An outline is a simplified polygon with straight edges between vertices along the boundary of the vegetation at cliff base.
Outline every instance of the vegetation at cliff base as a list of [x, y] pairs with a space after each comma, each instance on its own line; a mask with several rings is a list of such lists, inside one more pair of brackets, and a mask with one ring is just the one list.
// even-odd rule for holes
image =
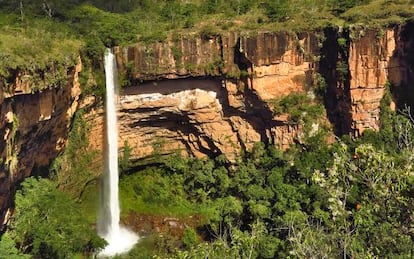
[[[409, 145], [385, 149], [378, 145], [375, 137], [382, 138], [381, 133], [371, 133], [369, 138], [364, 137], [356, 142], [340, 141], [332, 145], [321, 145], [308, 151], [292, 147], [287, 153], [258, 143], [231, 167], [227, 167], [222, 157], [205, 160], [172, 156], [155, 168], [149, 168], [124, 177], [121, 181], [121, 195], [125, 212], [133, 210], [139, 213], [152, 213], [146, 209], [153, 204], [160, 209], [152, 212], [180, 218], [181, 210], [176, 208], [183, 205], [202, 217], [201, 225], [194, 229], [198, 236], [190, 246], [186, 245], [189, 241], [183, 237], [169, 236], [169, 232], [162, 232], [162, 237], [153, 245], [152, 252], [163, 258], [198, 258], [205, 253], [214, 258], [284, 258], [292, 256], [300, 258], [337, 258], [344, 257], [367, 258], [371, 257], [392, 258], [398, 257], [407, 258], [413, 256], [412, 252], [414, 233], [412, 229], [413, 195], [412, 149]], [[401, 143], [402, 139], [397, 134], [389, 136], [392, 141]], [[394, 114], [397, 121], [405, 118]], [[152, 180], [142, 181], [145, 177], [153, 177]], [[414, 137], [412, 129], [409, 134]]]
[[[272, 116], [287, 116], [286, 125], [303, 129], [304, 134], [297, 136], [287, 150], [280, 150], [272, 143], [255, 143], [231, 162], [220, 152], [209, 158], [182, 157], [179, 153], [161, 156], [156, 149], [149, 164], [135, 164], [129, 161], [131, 150], [126, 141], [120, 161], [121, 177], [120, 181], [121, 221], [140, 232], [142, 239], [130, 252], [115, 258], [414, 258], [414, 174], [412, 166], [414, 158], [414, 121], [409, 108], [395, 112], [390, 109], [391, 96], [388, 92], [381, 102], [380, 131], [376, 132], [368, 130], [358, 139], [342, 136], [331, 137], [320, 98], [327, 92], [327, 82], [320, 76], [317, 94], [295, 94], [268, 101]], [[0, 0], [0, 87], [7, 91], [17, 78], [27, 82], [32, 92], [65, 85], [75, 65], [81, 60], [83, 65], [80, 81], [84, 95], [102, 96], [104, 83], [102, 56], [104, 48], [139, 43], [148, 46], [155, 42], [177, 39], [183, 35], [208, 39], [229, 31], [252, 33], [259, 31], [279, 31], [296, 32], [334, 27], [340, 31], [350, 31], [350, 38], [362, 35], [366, 27], [383, 27], [414, 20], [414, 0], [193, 0], [121, 0], [115, 1], [93, 0], [44, 0], [40, 1], [18, 0]], [[107, 244], [95, 231], [99, 166], [96, 152], [91, 149], [88, 141], [89, 125], [79, 110], [72, 123], [67, 146], [41, 177], [27, 178], [17, 186], [13, 215], [0, 237], [0, 258], [91, 258]], [[346, 81], [349, 75], [349, 64], [340, 60], [333, 69], [339, 80]], [[213, 75], [224, 67], [221, 59], [205, 65], [206, 74]], [[348, 47], [349, 39], [341, 37], [335, 40], [340, 48]], [[179, 49], [172, 49], [172, 55], [178, 60], [183, 56]], [[235, 78], [254, 76], [243, 69]]]
[[[414, 174], [412, 170], [414, 129], [409, 110], [395, 112], [390, 109], [390, 96], [388, 92], [381, 103], [381, 128], [379, 132], [368, 131], [359, 139], [351, 140], [347, 137], [328, 145], [321, 134], [318, 141], [306, 139], [292, 146], [285, 152], [257, 142], [253, 148], [238, 158], [237, 162], [230, 165], [224, 156], [208, 159], [184, 158], [178, 155], [171, 156], [158, 164], [125, 176], [121, 180], [121, 197], [126, 213], [163, 214], [180, 220], [183, 214], [180, 205], [187, 208], [186, 212], [201, 216], [200, 225], [191, 227], [196, 235], [175, 234], [169, 230], [150, 236], [145, 246], [138, 246], [123, 258], [133, 258], [143, 249], [147, 255], [151, 254], [161, 258], [199, 258], [207, 255], [211, 258], [375, 258], [409, 258], [413, 256], [414, 234], [412, 229], [414, 208], [413, 192]], [[294, 96], [275, 103], [284, 112], [293, 112], [283, 105], [287, 102], [299, 102], [307, 97]], [[160, 210], [147, 209], [153, 204]]]
[[[120, 186], [122, 217], [125, 221], [130, 215], [148, 215], [172, 218], [179, 222], [189, 216], [198, 216], [197, 225], [189, 225], [179, 233], [167, 228], [160, 233], [154, 232], [147, 233], [131, 252], [118, 258], [198, 258], [209, 253], [209, 258], [253, 258], [320, 257], [337, 258], [346, 256], [359, 258], [374, 257], [393, 258], [397, 257], [408, 258], [412, 256], [414, 233], [410, 227], [413, 223], [413, 190], [414, 175], [412, 171], [413, 155], [413, 145], [403, 140], [409, 137], [413, 139], [414, 133], [411, 127], [404, 139], [397, 131], [370, 133], [356, 142], [345, 140], [329, 145], [312, 146], [311, 150], [300, 148], [304, 143], [293, 146], [286, 152], [259, 143], [230, 166], [223, 155], [213, 159], [184, 158], [174, 154], [158, 164], [133, 173], [129, 170], [121, 179]], [[0, 241], [0, 247], [4, 247], [7, 257], [32, 255], [36, 258], [65, 258], [76, 254], [85, 256], [105, 245], [84, 218], [78, 204], [56, 188], [56, 183], [43, 179], [28, 178], [24, 182], [16, 197], [16, 211], [8, 231]], [[389, 127], [394, 127], [405, 120], [405, 116], [391, 113], [392, 119]], [[387, 134], [389, 141], [386, 150], [376, 138], [383, 139], [383, 134]]]
[[[29, 178], [24, 181], [21, 189], [17, 192], [15, 201], [16, 206], [9, 232], [4, 237], [0, 242], [3, 246], [5, 242], [10, 242], [8, 238], [9, 235], [16, 244], [19, 251], [24, 253], [33, 255], [36, 258], [66, 258], [83, 253], [92, 255], [92, 253], [105, 246], [106, 242], [96, 235], [96, 231], [91, 228], [89, 222], [85, 221], [77, 204], [66, 194], [58, 190], [55, 183], [46, 179], [41, 179]], [[11, 253], [17, 254], [12, 249]]]

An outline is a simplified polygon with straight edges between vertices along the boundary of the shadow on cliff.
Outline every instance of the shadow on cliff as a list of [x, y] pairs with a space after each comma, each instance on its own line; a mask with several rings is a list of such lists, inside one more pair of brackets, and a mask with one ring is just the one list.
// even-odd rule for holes
[[396, 47], [389, 61], [388, 74], [388, 80], [391, 85], [390, 89], [397, 106], [397, 108], [403, 110], [409, 105], [412, 115], [414, 111], [414, 22], [409, 22], [402, 26], [398, 26], [394, 31], [397, 36], [395, 39], [396, 41]]
[[[71, 73], [67, 85], [59, 88], [48, 89], [30, 94], [19, 94], [4, 100], [3, 107], [10, 105], [10, 109], [2, 112], [12, 112], [14, 121], [6, 125], [0, 131], [4, 131], [7, 127], [10, 133], [7, 139], [0, 144], [0, 150], [2, 163], [0, 163], [0, 173], [3, 172], [5, 177], [0, 180], [0, 221], [2, 223], [8, 208], [12, 208], [14, 205], [13, 197], [20, 183], [28, 176], [48, 176], [50, 165], [63, 149], [64, 143], [68, 136], [68, 126], [73, 115], [68, 116], [68, 107], [71, 107], [73, 101], [72, 90], [74, 77]], [[13, 166], [13, 161], [16, 162]]]
[[[253, 83], [253, 76], [251, 71], [253, 71], [253, 64], [240, 50], [240, 39], [238, 39], [236, 44], [234, 47], [234, 64], [236, 64], [241, 72], [237, 83], [241, 86], [240, 93], [243, 97], [243, 107], [238, 109], [234, 108], [229, 105], [228, 99], [224, 99], [223, 112], [225, 117], [239, 116], [240, 117], [251, 125], [255, 131], [259, 133], [261, 137], [261, 141], [268, 144], [272, 141], [267, 134], [273, 126], [282, 126], [284, 124], [273, 120], [273, 113], [265, 101], [262, 100], [253, 89], [252, 85]], [[225, 96], [229, 96], [227, 89], [224, 86]], [[239, 140], [241, 144], [244, 141]]]
[[[321, 59], [319, 65], [318, 73], [325, 79], [326, 85], [326, 90], [324, 98], [324, 102], [329, 120], [334, 127], [334, 132], [336, 136], [341, 136], [345, 134], [350, 134], [352, 117], [351, 110], [350, 81], [350, 74], [348, 62], [350, 40], [348, 30], [341, 33], [335, 28], [327, 28], [324, 32], [326, 39], [323, 43], [321, 50]], [[347, 40], [344, 45], [340, 46], [338, 42], [339, 37]]]
[[213, 91], [217, 93], [220, 98], [220, 93], [219, 91], [221, 83], [220, 84], [221, 79], [216, 77], [191, 77], [193, 78], [175, 79], [167, 79], [155, 81], [148, 81], [138, 84], [134, 86], [122, 88], [121, 95], [135, 95], [152, 94], [159, 93], [157, 94], [167, 95], [181, 92], [185, 91], [198, 89], [208, 91]]

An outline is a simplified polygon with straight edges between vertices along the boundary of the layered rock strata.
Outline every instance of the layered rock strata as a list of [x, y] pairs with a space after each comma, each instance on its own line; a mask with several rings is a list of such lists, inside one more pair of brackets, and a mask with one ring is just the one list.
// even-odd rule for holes
[[[164, 43], [158, 43], [148, 46], [137, 45], [122, 49], [116, 49], [118, 63], [121, 76], [129, 78], [131, 85], [122, 89], [119, 98], [120, 145], [126, 144], [132, 148], [132, 159], [144, 158], [156, 153], [169, 153], [177, 151], [196, 156], [213, 156], [225, 154], [232, 162], [242, 150], [249, 150], [255, 142], [262, 141], [286, 148], [292, 143], [297, 134], [298, 125], [290, 123], [286, 116], [274, 116], [268, 101], [281, 98], [292, 93], [305, 93], [312, 87], [317, 67], [314, 60], [318, 54], [318, 34], [289, 34], [261, 33], [250, 36], [242, 36], [232, 33], [219, 36], [182, 38]], [[98, 123], [102, 114], [98, 111], [93, 120], [94, 124], [91, 144], [94, 148], [101, 149], [101, 135], [96, 133], [103, 131]]]
[[365, 129], [378, 130], [380, 125], [380, 103], [386, 90], [386, 85], [389, 79], [389, 75], [394, 68], [390, 63], [396, 50], [395, 30], [389, 29], [381, 33], [380, 35], [378, 31], [368, 31], [360, 38], [351, 42], [349, 49], [349, 63], [350, 80], [349, 84], [350, 88], [352, 121], [351, 126], [351, 130], [354, 136], [360, 136]]
[[[328, 90], [325, 98], [327, 113], [335, 127], [337, 135], [348, 134], [354, 137], [358, 137], [367, 129], [378, 130], [380, 126], [381, 101], [386, 91], [391, 91], [397, 104], [402, 107], [407, 104], [412, 106], [413, 99], [409, 97], [412, 90], [414, 63], [413, 57], [414, 47], [414, 24], [410, 23], [386, 29], [369, 30], [361, 28], [354, 28], [350, 31], [339, 32], [335, 30], [329, 30], [325, 31], [326, 40], [322, 49], [323, 57], [320, 63], [320, 72], [324, 77], [328, 86]], [[391, 108], [396, 107], [393, 102]]]
[[[309, 94], [317, 83], [326, 82], [325, 102], [326, 112], [338, 135], [347, 134], [358, 137], [365, 129], [379, 129], [380, 101], [384, 95], [387, 82], [391, 82], [391, 90], [399, 105], [413, 102], [410, 96], [414, 73], [414, 24], [409, 23], [384, 30], [367, 30], [360, 28], [341, 31], [331, 28], [321, 32], [296, 34], [263, 32], [247, 35], [228, 32], [220, 35], [190, 35], [176, 37], [165, 42], [146, 45], [136, 45], [115, 49], [122, 82], [128, 82], [128, 86], [122, 89], [119, 96], [119, 123], [121, 152], [124, 144], [131, 148], [131, 160], [137, 160], [157, 154], [167, 154], [178, 151], [188, 155], [200, 156], [216, 156], [224, 153], [232, 162], [241, 151], [250, 149], [255, 142], [260, 141], [286, 149], [293, 141], [300, 141], [302, 126], [291, 121], [287, 114], [274, 114], [269, 103], [294, 93]], [[77, 76], [81, 66], [70, 69], [68, 84], [59, 88], [52, 88], [32, 93], [28, 74], [17, 73], [14, 81], [7, 86], [0, 85], [1, 116], [0, 130], [3, 140], [0, 144], [0, 218], [3, 218], [11, 204], [16, 185], [25, 177], [43, 171], [65, 145], [72, 115], [76, 111], [80, 92]], [[92, 127], [90, 137], [91, 148], [102, 150], [103, 115], [102, 108], [92, 106], [87, 116]]]
[[[389, 80], [393, 85], [393, 92], [401, 101], [401, 89], [406, 89], [412, 80], [412, 62], [409, 58], [412, 52], [412, 23], [383, 30], [369, 30], [361, 28], [352, 28], [346, 31], [328, 29], [323, 32], [295, 34], [262, 32], [250, 35], [242, 35], [230, 32], [219, 35], [181, 36], [167, 42], [148, 45], [136, 45], [116, 50], [118, 63], [122, 75], [130, 80], [130, 86], [124, 89], [120, 102], [121, 141], [132, 145], [134, 158], [149, 156], [161, 146], [164, 153], [181, 150], [197, 156], [217, 154], [226, 154], [231, 160], [242, 150], [249, 149], [255, 141], [263, 141], [285, 149], [301, 135], [299, 125], [290, 122], [287, 115], [274, 116], [268, 101], [276, 100], [293, 93], [306, 93], [314, 88], [320, 78], [317, 73], [321, 74], [327, 88], [325, 98], [327, 113], [337, 135], [347, 134], [358, 137], [367, 129], [379, 130], [380, 103]], [[186, 103], [188, 107], [184, 108], [178, 104]]]

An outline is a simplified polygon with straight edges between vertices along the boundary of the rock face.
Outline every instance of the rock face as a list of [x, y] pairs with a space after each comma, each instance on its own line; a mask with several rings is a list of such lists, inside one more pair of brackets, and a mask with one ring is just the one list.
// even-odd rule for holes
[[327, 39], [323, 50], [325, 54], [320, 66], [320, 71], [328, 81], [328, 92], [326, 99], [328, 114], [336, 128], [336, 133], [340, 135], [347, 134], [356, 137], [360, 136], [366, 129], [378, 130], [380, 126], [380, 104], [388, 84], [397, 104], [409, 104], [413, 101], [408, 97], [413, 80], [413, 53], [414, 43], [413, 24], [410, 23], [383, 30], [366, 30], [355, 28], [354, 31], [341, 33], [330, 31], [326, 33]]
[[55, 158], [65, 145], [72, 117], [77, 108], [80, 91], [80, 86], [78, 80], [78, 74], [81, 69], [80, 59], [78, 65], [69, 69], [67, 84], [58, 88], [53, 88], [34, 93], [29, 92], [32, 88], [27, 80], [18, 76], [13, 84], [9, 86], [9, 93], [1, 92], [0, 129], [1, 138], [0, 147], [0, 220], [6, 220], [10, 214], [10, 209], [16, 187], [23, 179], [35, 173], [46, 174], [51, 161]]
[[[383, 36], [374, 31], [369, 31], [359, 39], [351, 42], [349, 52], [349, 60], [348, 60], [350, 75], [350, 85], [351, 107], [352, 120], [351, 129], [354, 135], [359, 135], [366, 129], [371, 129], [378, 130], [379, 126], [380, 106], [380, 102], [384, 94], [385, 88], [388, 78], [388, 74], [389, 62], [395, 49], [394, 30], [386, 30]], [[371, 39], [377, 39], [374, 43]]]
[[[250, 149], [255, 142], [262, 141], [285, 148], [292, 143], [298, 132], [298, 125], [291, 124], [286, 117], [275, 117], [267, 102], [294, 93], [306, 93], [313, 84], [317, 66], [313, 59], [318, 53], [318, 34], [304, 34], [298, 35], [265, 33], [249, 36], [241, 36], [234, 33], [229, 33], [221, 36], [182, 38], [177, 40], [145, 46], [137, 45], [122, 49], [116, 48], [118, 66], [122, 76], [130, 79], [131, 85], [122, 89], [119, 100], [120, 145], [126, 144], [132, 148], [132, 159], [144, 158], [157, 153], [165, 154], [177, 151], [196, 156], [214, 156], [225, 154], [230, 161], [234, 161], [236, 157], [241, 151]], [[93, 148], [102, 149], [101, 132], [102, 113], [98, 111], [93, 120], [95, 126], [92, 128], [91, 141]]]
[[196, 156], [226, 154], [231, 161], [240, 151], [251, 148], [254, 142], [263, 141], [285, 149], [296, 139], [302, 128], [298, 125], [289, 123], [288, 116], [274, 116], [268, 102], [295, 93], [306, 93], [317, 84], [319, 72], [327, 86], [325, 101], [328, 116], [337, 135], [347, 134], [358, 137], [367, 129], [379, 130], [380, 102], [385, 92], [387, 82], [391, 82], [393, 93], [401, 103], [408, 85], [412, 82], [413, 23], [382, 30], [369, 30], [358, 28], [340, 32], [336, 29], [327, 29], [323, 32], [294, 34], [265, 32], [249, 35], [242, 35], [230, 32], [211, 36], [181, 36], [166, 42], [146, 46], [138, 45], [116, 49], [118, 65], [123, 76], [130, 79], [130, 86], [125, 88], [120, 98], [120, 142], [131, 146], [136, 159], [148, 156], [155, 152], [168, 153], [178, 149]]
[[[414, 23], [409, 23], [384, 30], [366, 30], [359, 28], [340, 31], [332, 27], [320, 32], [294, 34], [263, 32], [248, 35], [228, 32], [217, 35], [195, 35], [179, 36], [162, 43], [115, 48], [121, 82], [127, 82], [128, 87], [123, 87], [119, 95], [119, 133], [120, 152], [128, 146], [132, 149], [130, 159], [137, 160], [179, 151], [184, 154], [200, 157], [224, 154], [231, 162], [244, 150], [248, 150], [259, 140], [286, 149], [293, 141], [300, 141], [304, 127], [297, 123], [292, 123], [287, 114], [275, 115], [269, 103], [295, 93], [309, 94], [318, 83], [320, 90], [326, 90], [325, 99], [326, 114], [337, 135], [348, 134], [357, 137], [367, 129], [377, 130], [380, 125], [380, 104], [388, 81], [392, 83], [391, 90], [399, 106], [405, 103], [414, 104], [411, 95], [414, 78]], [[4, 218], [12, 202], [11, 198], [17, 184], [25, 177], [42, 171], [65, 145], [72, 115], [76, 111], [80, 92], [77, 77], [80, 66], [71, 69], [68, 83], [63, 87], [30, 93], [31, 87], [26, 75], [17, 73], [14, 82], [7, 87], [0, 82], [0, 132], [3, 139], [0, 143], [0, 219]], [[91, 125], [90, 142], [92, 148], [102, 150], [103, 132], [103, 108], [92, 106], [87, 116]], [[318, 129], [318, 124], [314, 123], [311, 130]]]
[[[213, 157], [225, 153], [232, 161], [238, 153], [245, 148], [250, 148], [256, 142], [261, 141], [261, 135], [257, 132], [265, 130], [264, 123], [253, 116], [240, 113], [233, 113], [232, 109], [228, 106], [226, 90], [222, 85], [222, 80], [214, 79], [181, 79], [146, 83], [139, 86], [126, 88], [119, 97], [119, 142], [121, 146], [125, 143], [132, 149], [131, 159], [145, 158], [154, 154], [165, 154], [180, 151], [184, 154], [200, 157], [208, 155]], [[95, 149], [102, 149], [102, 142], [101, 137], [102, 123], [95, 123], [91, 135], [92, 139], [90, 142]], [[97, 111], [92, 121], [99, 122], [103, 120], [101, 111]]]
[[[371, 129], [378, 130], [380, 123], [380, 102], [386, 90], [386, 85], [390, 80], [395, 86], [399, 86], [403, 83], [402, 79], [392, 80], [393, 72], [396, 68], [393, 63], [397, 62], [398, 56], [396, 45], [396, 37], [399, 38], [398, 31], [400, 28], [386, 30], [382, 35], [375, 31], [369, 31], [359, 39], [351, 43], [349, 56], [350, 84], [352, 122], [351, 129], [355, 136], [359, 135], [366, 129]], [[377, 39], [373, 43], [372, 39]], [[399, 70], [402, 68], [397, 65]]]
[[[295, 92], [301, 92], [312, 86], [314, 79], [314, 74], [317, 70], [317, 64], [315, 60], [319, 54], [319, 33], [307, 33], [297, 34], [261, 32], [257, 34], [243, 36], [232, 33], [226, 33], [222, 35], [215, 35], [208, 38], [196, 36], [188, 36], [162, 43], [156, 43], [148, 46], [136, 45], [122, 49], [116, 48], [119, 69], [123, 75], [130, 79], [133, 85], [138, 85], [144, 81], [153, 80], [219, 76], [227, 78], [248, 79], [247, 86], [235, 81], [237, 90], [242, 90], [245, 86], [256, 92], [261, 100], [274, 99]], [[230, 84], [235, 82], [230, 80]]]
[[[128, 93], [120, 97], [120, 115], [121, 125], [120, 129], [121, 141], [127, 141], [132, 148], [141, 153], [132, 153], [138, 156], [147, 155], [152, 153], [178, 150], [189, 151], [192, 155], [199, 156], [206, 154], [213, 156], [220, 153], [235, 155], [234, 150], [240, 150], [241, 143], [238, 139], [238, 131], [233, 129], [233, 124], [230, 117], [225, 117], [223, 113], [223, 107], [220, 101], [224, 101], [221, 89], [220, 81], [210, 80], [194, 80], [185, 82], [188, 86], [187, 90], [174, 91], [174, 84], [180, 84], [180, 80], [172, 82], [164, 82], [157, 85], [157, 93], [143, 94], [138, 87], [128, 89]], [[257, 137], [257, 133], [252, 130], [252, 138]], [[124, 120], [132, 123], [124, 124]], [[144, 87], [154, 87], [152, 84]], [[176, 139], [181, 140], [176, 143]]]
[[242, 60], [239, 61], [239, 67], [242, 66], [243, 61], [249, 65], [248, 72], [252, 74], [250, 83], [251, 87], [258, 95], [261, 100], [266, 100], [278, 98], [297, 92], [302, 92], [307, 90], [314, 85], [314, 76], [317, 71], [317, 63], [314, 62], [319, 54], [318, 42], [319, 35], [316, 33], [309, 34], [305, 33], [297, 35], [268, 33], [264, 33], [253, 37], [243, 37], [239, 39], [238, 50], [236, 48], [236, 55], [243, 55]]

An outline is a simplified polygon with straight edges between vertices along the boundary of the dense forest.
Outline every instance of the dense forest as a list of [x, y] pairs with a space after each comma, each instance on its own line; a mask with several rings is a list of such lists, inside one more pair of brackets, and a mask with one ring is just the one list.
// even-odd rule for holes
[[[177, 153], [166, 157], [154, 152], [151, 164], [130, 164], [128, 147], [124, 146], [120, 162], [121, 175], [120, 186], [122, 221], [127, 224], [131, 223], [135, 215], [143, 214], [155, 218], [173, 218], [183, 222], [183, 230], [178, 232], [146, 230], [139, 243], [128, 253], [116, 258], [410, 258], [414, 256], [414, 172], [412, 167], [414, 158], [414, 119], [410, 108], [394, 111], [389, 108], [393, 97], [390, 91], [381, 102], [381, 126], [378, 132], [367, 130], [360, 138], [354, 139], [347, 135], [335, 137], [335, 141], [327, 143], [329, 129], [293, 144], [285, 152], [260, 141], [231, 163], [223, 155], [203, 159], [181, 156]], [[148, 43], [162, 41], [175, 34], [198, 33], [218, 34], [224, 31], [292, 31], [319, 30], [326, 27], [345, 27], [356, 23], [377, 28], [401, 23], [414, 17], [413, 0], [228, 0], [125, 0], [111, 1], [97, 0], [83, 1], [45, 0], [41, 1], [17, 0], [0, 0], [0, 77], [7, 83], [13, 76], [10, 71], [19, 67], [32, 71], [53, 69], [55, 75], [32, 91], [61, 84], [66, 74], [66, 67], [74, 64], [80, 52], [87, 73], [95, 73], [96, 82], [90, 83], [84, 77], [83, 94], [101, 96], [104, 87], [102, 75], [102, 58], [105, 48], [137, 42]], [[48, 172], [43, 172], [23, 181], [16, 194], [14, 215], [2, 234], [0, 241], [0, 258], [91, 258], [107, 244], [95, 232], [98, 180], [92, 177], [90, 166], [98, 154], [88, 149], [88, 128], [80, 110], [73, 121], [67, 148], [53, 163]], [[311, 105], [300, 95], [285, 99], [280, 108], [308, 124], [312, 122], [301, 116], [305, 113], [317, 115], [323, 113], [323, 101], [325, 92], [315, 89], [318, 105]]]

